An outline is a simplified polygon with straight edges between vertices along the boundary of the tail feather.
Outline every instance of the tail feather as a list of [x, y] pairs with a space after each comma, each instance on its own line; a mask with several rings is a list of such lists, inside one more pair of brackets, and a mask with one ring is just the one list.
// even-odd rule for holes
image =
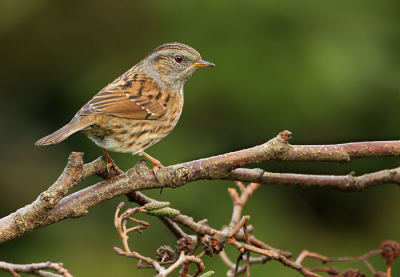
[[51, 134], [47, 136], [42, 138], [35, 143], [35, 145], [40, 146], [42, 146], [59, 143], [67, 138], [74, 133], [79, 131], [87, 127], [92, 124], [86, 120], [73, 120], [68, 124]]

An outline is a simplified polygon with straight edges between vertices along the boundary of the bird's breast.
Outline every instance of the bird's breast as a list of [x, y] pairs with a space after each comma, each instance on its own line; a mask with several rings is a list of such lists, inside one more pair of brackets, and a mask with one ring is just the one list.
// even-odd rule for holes
[[136, 154], [155, 144], [169, 134], [176, 125], [182, 112], [183, 104], [183, 97], [176, 95], [176, 99], [172, 99], [166, 107], [167, 111], [164, 115], [157, 119], [151, 120], [140, 120], [124, 118], [113, 116], [102, 116], [98, 122], [83, 132], [98, 145], [110, 151]]

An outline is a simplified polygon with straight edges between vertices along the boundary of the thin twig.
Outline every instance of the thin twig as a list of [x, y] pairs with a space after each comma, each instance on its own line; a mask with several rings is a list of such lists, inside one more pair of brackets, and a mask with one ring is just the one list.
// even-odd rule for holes
[[[247, 277], [250, 277], [250, 251], [247, 251], [247, 258], [246, 265]], [[250, 245], [249, 236], [247, 229], [247, 220], [243, 226], [243, 229], [246, 243]]]
[[[62, 263], [56, 263], [46, 262], [42, 263], [22, 264], [14, 264], [0, 261], [0, 270], [8, 272], [14, 276], [21, 276], [17, 273], [24, 273], [33, 275], [37, 276], [48, 277], [74, 277], [68, 271], [68, 270], [64, 268]], [[54, 270], [60, 274], [55, 274], [45, 270]]]
[[247, 244], [242, 244], [237, 241], [232, 237], [227, 240], [227, 242], [233, 245], [238, 249], [242, 249], [267, 256], [282, 263], [283, 264], [296, 270], [300, 273], [307, 277], [321, 277], [320, 275], [316, 274], [305, 268], [300, 264], [296, 263], [282, 255], [270, 250], [261, 249]]
[[167, 269], [164, 270], [160, 272], [159, 273], [156, 277], [164, 277], [169, 275], [170, 274], [180, 266], [185, 263], [191, 262], [196, 264], [198, 268], [197, 271], [200, 272], [204, 271], [205, 267], [204, 264], [201, 259], [198, 258], [194, 256], [187, 256], [183, 253], [185, 252], [181, 252], [179, 257], [177, 261]]

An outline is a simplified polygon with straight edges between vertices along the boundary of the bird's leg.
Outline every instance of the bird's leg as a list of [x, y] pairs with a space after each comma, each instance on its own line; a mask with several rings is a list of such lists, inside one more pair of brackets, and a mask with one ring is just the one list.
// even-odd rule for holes
[[[154, 158], [148, 154], [142, 151], [138, 153], [137, 154], [137, 155], [146, 157], [146, 158], [152, 162], [154, 167], [153, 166], [153, 171], [157, 179], [158, 179], [158, 170], [164, 167], [161, 163], [161, 162]], [[160, 193], [161, 194], [163, 189], [164, 188], [161, 188]]]
[[137, 154], [137, 155], [146, 157], [149, 160], [153, 163], [154, 167], [153, 166], [153, 171], [155, 172], [159, 169], [160, 169], [164, 167], [161, 163], [161, 162], [144, 152], [143, 151], [138, 153]]
[[112, 176], [110, 172], [110, 170], [112, 167], [117, 174], [118, 175], [120, 175], [124, 173], [123, 171], [119, 169], [119, 168], [115, 163], [113, 159], [111, 158], [106, 150], [107, 149], [102, 148], [103, 151], [107, 160], [107, 169], [110, 176]]

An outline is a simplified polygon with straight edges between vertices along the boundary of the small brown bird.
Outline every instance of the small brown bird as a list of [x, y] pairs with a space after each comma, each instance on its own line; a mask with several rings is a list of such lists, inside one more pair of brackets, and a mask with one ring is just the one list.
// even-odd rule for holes
[[142, 151], [153, 145], [170, 133], [177, 123], [181, 114], [184, 100], [183, 93], [184, 85], [196, 70], [201, 67], [214, 67], [213, 63], [203, 61], [199, 53], [191, 47], [184, 44], [174, 42], [165, 44], [158, 47], [145, 58], [121, 76], [104, 88], [79, 110], [68, 124], [51, 134], [37, 141], [36, 145], [41, 146], [59, 143], [78, 131], [83, 132], [86, 136], [103, 149], [109, 164], [115, 168], [117, 172], [121, 172], [105, 150], [143, 155], [153, 162], [155, 168], [162, 168], [162, 164], [157, 160]]

